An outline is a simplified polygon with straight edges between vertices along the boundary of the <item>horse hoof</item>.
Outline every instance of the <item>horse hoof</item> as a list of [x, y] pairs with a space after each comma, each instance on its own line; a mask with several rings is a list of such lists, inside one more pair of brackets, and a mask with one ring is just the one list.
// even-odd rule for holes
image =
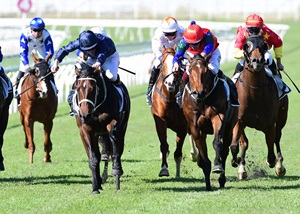
[[109, 159], [108, 155], [106, 154], [102, 154], [101, 157], [101, 161], [108, 161]]
[[232, 160], [231, 163], [232, 167], [237, 168], [238, 167], [238, 163], [236, 161]]
[[224, 169], [223, 168], [221, 165], [218, 165], [214, 166], [214, 167], [212, 171], [212, 173], [216, 173], [219, 174], [224, 173]]
[[168, 169], [162, 169], [159, 174], [159, 177], [163, 177], [164, 176], [168, 177], [169, 176], [169, 172]]
[[286, 170], [284, 167], [280, 169], [277, 169], [276, 167], [275, 172], [278, 177], [282, 177], [285, 176], [286, 172]]
[[247, 178], [247, 172], [241, 172], [243, 173], [238, 173], [237, 177], [239, 180], [243, 180]]
[[99, 194], [101, 193], [97, 190], [93, 191], [92, 192], [93, 195]]

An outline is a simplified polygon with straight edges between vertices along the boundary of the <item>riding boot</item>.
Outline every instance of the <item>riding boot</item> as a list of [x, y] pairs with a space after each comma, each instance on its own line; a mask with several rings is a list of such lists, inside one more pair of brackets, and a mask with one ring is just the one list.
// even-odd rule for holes
[[118, 74], [117, 76], [117, 80], [113, 82], [114, 85], [118, 87], [120, 87], [122, 82], [121, 83], [120, 78]]
[[49, 77], [49, 79], [54, 85], [55, 93], [58, 94], [58, 90], [56, 86], [54, 76], [52, 72], [48, 77]]
[[70, 116], [74, 116], [78, 114], [74, 111], [73, 106], [73, 97], [75, 93], [75, 89], [71, 89], [68, 96], [67, 101], [70, 107], [70, 111], [69, 114]]
[[274, 60], [270, 66], [269, 64], [269, 67], [272, 73], [273, 78], [276, 84], [277, 88], [278, 89], [280, 98], [284, 97], [287, 94], [292, 90], [283, 82], [280, 72], [279, 73], [277, 69]]
[[234, 75], [243, 71], [243, 67], [240, 63], [239, 61], [236, 66], [235, 71], [233, 75]]
[[224, 75], [224, 78], [228, 85], [230, 90], [230, 95], [231, 105], [234, 106], [240, 106], [238, 99], [238, 94], [236, 86], [232, 80], [228, 77]]
[[20, 105], [20, 96], [18, 92], [18, 86], [21, 79], [24, 75], [25, 73], [21, 71], [20, 70], [16, 79], [14, 91], [15, 91], [14, 94], [14, 98], [18, 99], [17, 100], [17, 103], [19, 107]]
[[185, 86], [188, 82], [188, 78], [187, 80], [183, 79], [182, 79], [179, 86], [179, 90], [177, 94], [175, 95], [176, 99], [176, 102], [181, 109], [182, 107], [182, 97]]
[[146, 100], [147, 104], [151, 107], [152, 104], [151, 99], [153, 85], [154, 85], [157, 79], [158, 75], [160, 71], [160, 69], [153, 67], [152, 70], [149, 81], [148, 88], [146, 94]]

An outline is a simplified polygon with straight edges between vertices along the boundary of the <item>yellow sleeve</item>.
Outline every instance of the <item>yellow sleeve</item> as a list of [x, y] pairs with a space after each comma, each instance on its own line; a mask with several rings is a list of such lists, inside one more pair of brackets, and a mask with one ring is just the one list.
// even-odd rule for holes
[[275, 58], [282, 58], [282, 45], [281, 47], [275, 48], [274, 49], [275, 54]]
[[233, 57], [236, 59], [243, 59], [244, 57], [243, 50], [241, 50], [238, 48], [234, 48], [233, 53]]

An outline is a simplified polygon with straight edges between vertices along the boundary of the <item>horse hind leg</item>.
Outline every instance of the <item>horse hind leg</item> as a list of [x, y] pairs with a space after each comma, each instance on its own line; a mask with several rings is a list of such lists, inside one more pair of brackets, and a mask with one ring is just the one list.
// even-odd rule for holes
[[5, 169], [4, 165], [3, 160], [4, 159], [2, 153], [3, 139], [3, 135], [0, 135], [0, 171], [4, 171]]
[[239, 163], [238, 168], [238, 172], [237, 177], [239, 180], [243, 180], [247, 178], [248, 176], [247, 174], [245, 164], [246, 166], [245, 156], [246, 158], [246, 152], [248, 148], [248, 139], [245, 134], [244, 131], [239, 140], [239, 141], [241, 148], [241, 156], [238, 161]]
[[198, 151], [195, 145], [195, 143], [191, 135], [189, 135], [190, 145], [190, 159], [194, 162], [196, 162], [197, 161]]

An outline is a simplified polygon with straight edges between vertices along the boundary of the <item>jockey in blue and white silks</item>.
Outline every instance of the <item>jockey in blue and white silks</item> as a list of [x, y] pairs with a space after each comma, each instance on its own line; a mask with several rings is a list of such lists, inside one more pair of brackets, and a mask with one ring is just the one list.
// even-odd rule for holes
[[[18, 97], [17, 90], [18, 84], [21, 78], [23, 77], [26, 70], [30, 68], [31, 56], [32, 52], [39, 58], [46, 58], [49, 52], [51, 60], [54, 53], [53, 41], [49, 32], [45, 28], [45, 24], [43, 20], [39, 17], [34, 17], [30, 23], [30, 27], [26, 28], [21, 34], [20, 39], [20, 62], [19, 73], [16, 80], [15, 97]], [[49, 63], [50, 65], [50, 60]]]

